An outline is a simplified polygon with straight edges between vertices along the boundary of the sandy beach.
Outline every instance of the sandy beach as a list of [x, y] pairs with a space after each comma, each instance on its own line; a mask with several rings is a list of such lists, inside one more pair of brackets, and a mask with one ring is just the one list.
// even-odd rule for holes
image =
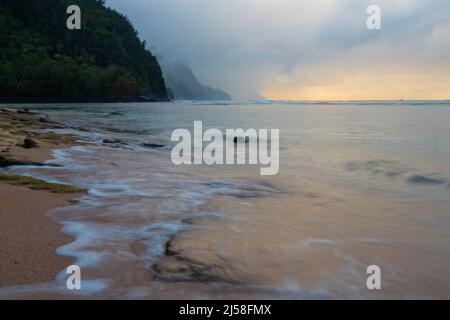
[[46, 215], [49, 210], [67, 205], [74, 197], [73, 195], [57, 195], [42, 191], [35, 191], [23, 186], [15, 186], [0, 182], [0, 240], [1, 244], [0, 251], [0, 286], [4, 287], [45, 282], [53, 280], [58, 272], [71, 264], [74, 260], [60, 256], [55, 253], [56, 248], [70, 242], [71, 238], [62, 234], [58, 225], [50, 220]]
[[[72, 263], [72, 259], [57, 255], [55, 249], [73, 240], [60, 232], [60, 227], [45, 214], [52, 209], [68, 205], [82, 194], [75, 188], [46, 183], [35, 179], [18, 177], [1, 172], [0, 179], [0, 287], [40, 283], [53, 280], [58, 272]], [[42, 165], [51, 158], [51, 149], [69, 147], [74, 141], [74, 137], [44, 133], [43, 130], [60, 127], [60, 124], [49, 121], [46, 117], [37, 115], [25, 110], [18, 110], [0, 109], [0, 167], [4, 168], [13, 165]]]

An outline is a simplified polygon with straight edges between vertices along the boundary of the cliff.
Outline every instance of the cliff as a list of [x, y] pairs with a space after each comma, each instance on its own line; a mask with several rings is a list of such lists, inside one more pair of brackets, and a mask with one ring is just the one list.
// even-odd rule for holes
[[[31, 1], [1, 0], [0, 8], [0, 100], [13, 101], [133, 101], [142, 100], [163, 101], [168, 99], [167, 92], [160, 65], [150, 51], [146, 50], [146, 43], [140, 40], [136, 31], [127, 17], [105, 6], [104, 1], [86, 0], [37, 0]], [[81, 9], [81, 30], [69, 30], [66, 25], [66, 21], [69, 16], [66, 12], [68, 5], [78, 5]]]
[[163, 63], [162, 65], [164, 77], [166, 82], [169, 93], [171, 98], [177, 100], [231, 100], [231, 96], [221, 90], [209, 87], [202, 84], [196, 77], [192, 71], [187, 65], [179, 63]]

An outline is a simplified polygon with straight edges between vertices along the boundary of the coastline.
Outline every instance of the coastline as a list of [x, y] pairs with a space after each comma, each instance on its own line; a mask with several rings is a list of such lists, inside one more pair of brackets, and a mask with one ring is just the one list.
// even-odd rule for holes
[[[277, 177], [264, 177], [247, 167], [220, 168], [216, 167], [174, 166], [170, 160], [170, 148], [151, 148], [153, 142], [168, 145], [165, 138], [172, 127], [190, 127], [193, 116], [203, 117], [220, 128], [240, 126], [242, 119], [226, 117], [245, 109], [237, 105], [223, 107], [207, 106], [212, 110], [205, 114], [205, 106], [189, 106], [178, 104], [154, 106], [129, 104], [117, 106], [25, 106], [17, 106], [0, 120], [4, 140], [14, 140], [3, 154], [6, 163], [46, 160], [55, 146], [53, 166], [64, 166], [63, 171], [56, 168], [11, 168], [7, 173], [32, 174], [37, 177], [85, 186], [89, 191], [80, 202], [64, 207], [68, 202], [53, 204], [64, 208], [52, 211], [48, 216], [64, 226], [63, 232], [76, 239], [67, 246], [59, 247], [57, 252], [68, 257], [76, 257], [76, 264], [81, 267], [83, 280], [88, 281], [82, 294], [66, 292], [63, 281], [47, 282], [41, 285], [0, 289], [0, 297], [36, 299], [107, 299], [252, 298], [320, 299], [361, 298], [441, 298], [446, 296], [450, 283], [442, 280], [450, 273], [445, 212], [449, 212], [447, 152], [450, 148], [446, 137], [450, 108], [437, 106], [411, 108], [411, 118], [404, 119], [406, 108], [395, 104], [387, 108], [360, 107], [356, 112], [349, 112], [350, 106], [340, 108], [324, 105], [319, 108], [280, 106], [266, 107], [268, 114], [258, 115], [259, 103], [245, 110], [243, 121], [253, 120], [256, 127], [266, 127], [268, 117], [273, 117], [273, 127], [284, 127], [284, 165]], [[45, 218], [45, 209], [31, 217], [41, 216], [43, 232], [51, 234], [55, 242], [42, 242], [26, 252], [27, 256], [18, 262], [41, 267], [35, 260], [48, 251], [47, 261], [56, 257], [54, 248], [71, 240], [62, 237], [57, 225]], [[20, 239], [22, 248], [29, 248], [41, 234], [27, 236], [35, 222], [28, 218], [20, 220], [18, 214], [9, 215], [9, 227], [0, 231], [12, 229], [10, 247], [16, 245], [14, 239]], [[383, 277], [389, 285], [376, 296], [366, 290], [366, 266], [374, 264], [386, 269]], [[51, 139], [44, 133], [34, 136], [40, 148], [25, 149], [19, 145], [33, 126], [37, 130], [48, 126], [66, 128]], [[51, 281], [54, 271], [60, 271], [61, 280], [70, 261], [59, 260], [38, 270]], [[20, 194], [22, 202], [38, 204], [47, 192]], [[422, 119], [424, 110], [432, 110], [425, 122], [417, 128], [410, 126], [411, 120]], [[334, 129], [340, 133], [330, 139], [329, 122], [341, 118]], [[379, 135], [372, 123], [385, 123], [388, 134]], [[62, 136], [70, 132], [86, 138], [86, 144]], [[42, 115], [16, 108], [28, 108], [51, 115], [41, 122]], [[23, 272], [20, 268], [9, 261], [10, 272]], [[411, 162], [411, 148], [418, 157]], [[395, 135], [391, 135], [397, 123], [400, 129]], [[27, 278], [26, 282], [43, 281]], [[428, 159], [434, 149], [437, 154]], [[38, 151], [43, 159], [35, 158]], [[12, 210], [19, 210], [16, 202]], [[21, 191], [10, 191], [14, 196]]]
[[147, 103], [170, 102], [174, 101], [171, 99], [154, 99], [144, 98], [122, 99], [53, 99], [45, 98], [23, 99], [0, 99], [0, 104], [20, 105], [25, 104], [50, 104], [73, 103]]
[[[61, 256], [56, 253], [57, 248], [74, 240], [60, 231], [61, 227], [46, 215], [50, 210], [68, 205], [81, 196], [83, 191], [74, 187], [48, 183], [35, 179], [9, 175], [8, 173], [0, 173], [0, 288], [21, 285], [30, 285], [54, 280], [59, 272], [75, 261], [71, 258]], [[44, 165], [51, 157], [52, 150], [58, 148], [66, 148], [75, 144], [75, 137], [43, 132], [43, 130], [60, 128], [64, 126], [45, 117], [25, 110], [13, 110], [0, 108], [0, 170], [13, 165]]]

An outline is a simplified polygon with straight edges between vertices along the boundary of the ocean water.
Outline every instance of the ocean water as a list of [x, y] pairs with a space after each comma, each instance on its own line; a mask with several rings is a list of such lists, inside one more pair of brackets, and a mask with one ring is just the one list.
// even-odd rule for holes
[[[450, 298], [450, 102], [318, 102], [302, 103], [267, 101], [256, 102], [202, 103], [187, 102], [151, 104], [139, 103], [36, 105], [28, 106], [70, 126], [56, 132], [77, 134], [84, 143], [71, 149], [55, 150], [53, 162], [61, 167], [13, 167], [9, 171], [49, 180], [78, 185], [89, 190], [78, 203], [49, 213], [75, 241], [57, 250], [59, 254], [75, 257], [82, 270], [82, 290], [74, 292], [66, 290], [64, 269], [54, 283], [0, 289], [0, 296], [14, 297], [153, 298], [200, 298], [305, 299]], [[260, 176], [259, 166], [174, 166], [170, 157], [172, 131], [179, 128], [192, 130], [194, 121], [203, 121], [203, 128], [280, 129], [280, 172], [274, 176]], [[382, 270], [382, 289], [373, 291], [366, 289], [367, 268], [377, 264]], [[103, 139], [118, 140], [115, 144], [104, 145]]]

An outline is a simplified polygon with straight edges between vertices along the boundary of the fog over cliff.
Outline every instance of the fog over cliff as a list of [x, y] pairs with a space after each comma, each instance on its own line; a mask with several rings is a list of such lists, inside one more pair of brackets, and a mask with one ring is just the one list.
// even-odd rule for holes
[[445, 0], [376, 0], [382, 11], [382, 30], [369, 31], [366, 26], [367, 8], [374, 1], [366, 0], [196, 0], [107, 0], [107, 4], [128, 15], [144, 39], [165, 57], [186, 63], [203, 83], [224, 90], [236, 98], [254, 97], [257, 92], [269, 98], [287, 97], [292, 98], [380, 98], [384, 97], [407, 98], [421, 97], [428, 98], [450, 97], [450, 2]]
[[163, 72], [163, 74], [170, 98], [176, 100], [231, 100], [231, 96], [223, 91], [205, 85], [200, 82], [189, 67], [185, 64], [176, 62], [166, 62], [161, 58], [161, 65]]

